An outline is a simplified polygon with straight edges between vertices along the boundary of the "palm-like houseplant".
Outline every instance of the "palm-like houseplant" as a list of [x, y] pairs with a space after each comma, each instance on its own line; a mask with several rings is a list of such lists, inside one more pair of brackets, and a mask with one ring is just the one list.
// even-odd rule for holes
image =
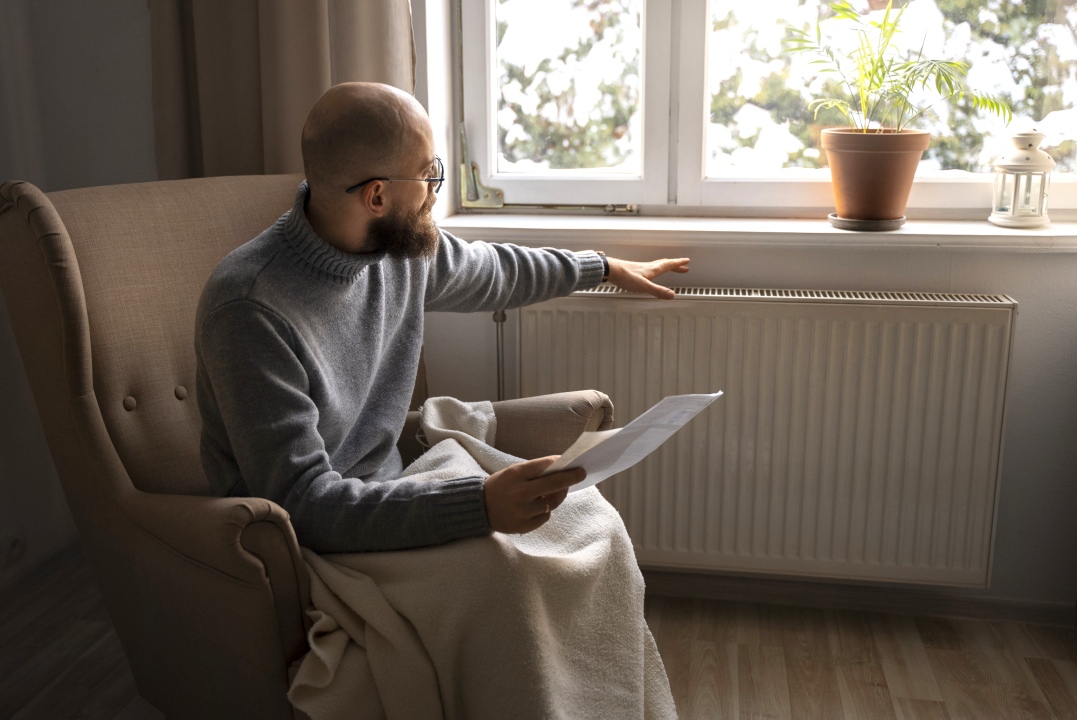
[[[922, 49], [911, 57], [903, 57], [893, 43], [908, 4], [895, 11], [890, 0], [877, 21], [864, 17], [846, 0], [839, 0], [829, 5], [836, 19], [851, 23], [856, 32], [856, 48], [843, 57], [824, 41], [821, 23], [816, 23], [814, 34], [804, 30], [791, 29], [785, 43], [788, 50], [815, 56], [811, 63], [819, 65], [823, 73], [838, 80], [845, 93], [840, 97], [818, 97], [808, 105], [817, 115], [822, 110], [836, 110], [844, 116], [849, 127], [822, 130], [822, 143], [831, 166], [837, 213], [830, 218], [837, 226], [853, 229], [888, 229], [900, 226], [917, 165], [930, 140], [929, 133], [908, 128], [934, 103], [952, 98], [967, 99], [974, 108], [991, 112], [1009, 122], [1013, 114], [1007, 104], [995, 96], [973, 92], [963, 85], [968, 66], [965, 62], [927, 59]], [[917, 95], [935, 95], [931, 103], [917, 105]]]

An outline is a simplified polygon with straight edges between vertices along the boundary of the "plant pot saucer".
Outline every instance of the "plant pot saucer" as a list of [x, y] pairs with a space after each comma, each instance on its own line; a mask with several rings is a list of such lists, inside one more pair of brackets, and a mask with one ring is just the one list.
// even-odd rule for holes
[[840, 229], [856, 231], [891, 231], [899, 228], [907, 221], [905, 216], [896, 219], [876, 220], [871, 220], [849, 219], [840, 217], [835, 213], [830, 213], [827, 218], [833, 226]]

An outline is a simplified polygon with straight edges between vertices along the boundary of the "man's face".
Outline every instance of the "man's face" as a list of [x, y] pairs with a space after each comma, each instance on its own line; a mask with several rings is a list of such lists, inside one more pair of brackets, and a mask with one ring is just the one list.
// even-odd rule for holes
[[431, 214], [437, 196], [429, 190], [426, 198], [418, 208], [400, 198], [401, 202], [395, 202], [386, 215], [370, 221], [368, 228], [368, 237], [373, 243], [373, 251], [384, 251], [393, 257], [409, 259], [433, 255], [437, 248], [439, 237], [438, 231]]

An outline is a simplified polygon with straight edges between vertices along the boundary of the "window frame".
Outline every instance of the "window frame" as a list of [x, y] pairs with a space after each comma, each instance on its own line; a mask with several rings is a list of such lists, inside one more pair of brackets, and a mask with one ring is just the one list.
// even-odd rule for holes
[[[492, 172], [496, 135], [493, 105], [496, 101], [497, 73], [489, 72], [494, 28], [490, 0], [460, 0], [461, 114], [468, 137], [470, 159], [478, 164], [481, 184], [505, 190], [505, 204], [534, 206], [635, 205], [645, 214], [656, 211], [678, 215], [727, 215], [741, 217], [823, 217], [833, 210], [833, 196], [828, 172], [816, 178], [741, 177], [713, 178], [704, 177], [708, 87], [706, 54], [711, 0], [644, 0], [644, 138], [644, 179], [574, 178], [552, 171], [544, 177]], [[994, 176], [990, 173], [969, 173], [956, 177], [917, 176], [907, 206], [908, 216], [938, 219], [969, 219], [990, 213]], [[1065, 221], [1077, 215], [1077, 173], [1052, 173], [1049, 209]], [[481, 66], [484, 83], [467, 82]], [[484, 122], [476, 122], [474, 108], [480, 108]], [[475, 41], [477, 31], [482, 33], [483, 41]]]
[[[670, 113], [668, 87], [670, 83], [671, 49], [671, 3], [667, 0], [643, 0], [642, 100], [642, 176], [599, 176], [580, 177], [577, 173], [550, 171], [542, 176], [496, 172], [496, 122], [497, 74], [493, 69], [493, 43], [496, 31], [491, 5], [487, 0], [461, 0], [461, 47], [464, 121], [470, 159], [479, 166], [481, 184], [502, 189], [508, 204], [549, 205], [664, 204], [667, 200]], [[482, 77], [485, 82], [471, 82], [473, 77]]]

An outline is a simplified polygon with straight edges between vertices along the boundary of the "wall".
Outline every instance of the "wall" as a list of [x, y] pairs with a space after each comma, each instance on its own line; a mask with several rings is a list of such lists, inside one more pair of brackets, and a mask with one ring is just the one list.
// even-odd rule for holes
[[[1021, 303], [1012, 366], [1003, 477], [992, 589], [971, 594], [1031, 601], [1073, 601], [1077, 594], [1077, 571], [1071, 558], [1077, 545], [1077, 524], [1071, 519], [1077, 501], [1077, 254], [942, 250], [931, 248], [861, 248], [752, 246], [748, 244], [661, 246], [662, 237], [650, 244], [608, 243], [601, 247], [612, 255], [642, 260], [660, 254], [692, 256], [693, 271], [684, 281], [699, 285], [983, 292], [1006, 293]], [[0, 179], [26, 178], [48, 190], [154, 179], [149, 74], [149, 19], [145, 0], [112, 0], [106, 4], [53, 0], [3, 0], [0, 4]], [[0, 311], [0, 533], [5, 523], [20, 522], [28, 534], [27, 557], [15, 571], [24, 570], [72, 540], [74, 533], [45, 447], [4, 311]], [[431, 391], [472, 400], [496, 395], [495, 328], [488, 313], [461, 317], [436, 313], [427, 320]], [[422, 91], [437, 108], [439, 142], [451, 147], [457, 135], [444, 93], [430, 92], [424, 80]], [[427, 0], [447, 16], [448, 0]], [[11, 573], [0, 573], [0, 588], [14, 577]], [[447, 187], [439, 204], [448, 205], [452, 196]], [[584, 239], [575, 248], [592, 247]]]
[[[1077, 503], [1077, 253], [946, 250], [934, 247], [920, 248], [787, 247], [734, 244], [679, 246], [657, 237], [652, 244], [604, 243], [599, 247], [612, 256], [640, 260], [663, 256], [691, 256], [692, 271], [671, 284], [707, 286], [996, 293], [1013, 296], [1019, 304], [1009, 386], [1003, 468], [991, 589], [956, 592], [957, 594], [1035, 603], [1067, 603], [1072, 609], [1077, 593], [1077, 524], [1072, 520]], [[428, 316], [426, 344], [431, 394], [458, 395], [466, 399], [494, 398], [496, 391], [494, 327], [490, 315], [456, 316], [441, 313]], [[559, 239], [556, 244], [581, 250], [594, 246], [585, 239], [565, 242]]]
[[[150, 86], [149, 13], [146, 0], [112, 0], [106, 3], [77, 2], [70, 0], [1, 0], [0, 5], [0, 180], [25, 179], [48, 191], [95, 185], [156, 180]], [[5, 310], [0, 300], [0, 535], [17, 528], [25, 534], [25, 557], [0, 574], [0, 589], [74, 540], [76, 533], [46, 447]]]
[[[952, 595], [1025, 605], [1050, 604], [1050, 613], [1067, 606], [1072, 620], [1077, 593], [1077, 522], [1072, 521], [1077, 502], [1077, 253], [942, 249], [934, 246], [843, 247], [820, 245], [758, 245], [748, 237], [725, 237], [721, 243], [680, 242], [662, 234], [614, 241], [608, 231], [599, 243], [578, 231], [559, 233], [556, 242], [534, 235], [481, 233], [482, 238], [503, 239], [537, 247], [553, 244], [571, 249], [604, 249], [610, 256], [643, 261], [662, 256], [692, 258], [692, 272], [671, 284], [706, 286], [997, 293], [1009, 295], [1019, 302], [1009, 385], [1004, 454], [991, 587], [985, 590], [951, 590]], [[468, 400], [495, 399], [497, 391], [496, 330], [490, 314], [458, 315], [437, 313], [427, 316], [425, 338], [430, 392]], [[427, 63], [426, 86], [461, 82], [458, 65], [435, 58]], [[451, 46], [454, 22], [449, 0], [415, 0], [413, 9], [451, 18], [439, 28]], [[507, 396], [515, 396], [515, 314], [510, 312], [506, 330]], [[459, 106], [431, 114], [436, 129], [454, 136]], [[466, 216], [443, 221], [468, 239]], [[438, 32], [433, 17], [423, 31], [430, 37]], [[452, 194], [438, 202], [450, 204]]]
[[29, 180], [46, 191], [156, 179], [150, 87], [149, 12], [146, 0], [111, 0], [102, 4], [64, 0], [5, 0], [0, 9], [0, 31], [6, 41], [0, 49], [0, 91], [5, 111], [0, 116], [0, 178]]

